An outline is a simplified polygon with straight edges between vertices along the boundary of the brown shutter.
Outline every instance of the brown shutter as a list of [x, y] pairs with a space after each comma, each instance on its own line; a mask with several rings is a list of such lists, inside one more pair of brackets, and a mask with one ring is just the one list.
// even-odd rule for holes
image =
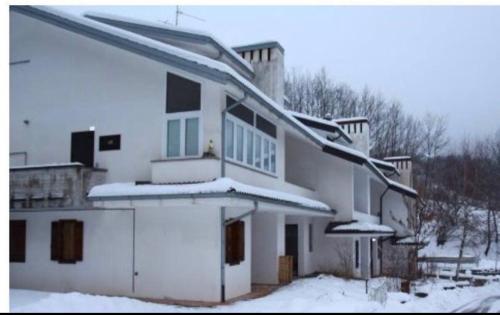
[[60, 222], [52, 222], [51, 241], [51, 260], [54, 261], [60, 261], [62, 257], [62, 231]]
[[74, 240], [75, 242], [74, 247], [75, 261], [83, 261], [83, 247], [84, 227], [84, 223], [80, 221], [76, 222], [75, 223], [75, 231], [74, 229], [75, 236]]
[[238, 224], [237, 225], [238, 243], [237, 241], [238, 252], [237, 259], [238, 263], [244, 261], [245, 259], [245, 225], [244, 221], [240, 221], [236, 223]]
[[10, 262], [25, 262], [26, 258], [26, 221], [22, 220], [15, 220], [10, 222]]
[[231, 224], [226, 226], [225, 231], [226, 229], [226, 263], [232, 265], [234, 264], [234, 231], [233, 224]]

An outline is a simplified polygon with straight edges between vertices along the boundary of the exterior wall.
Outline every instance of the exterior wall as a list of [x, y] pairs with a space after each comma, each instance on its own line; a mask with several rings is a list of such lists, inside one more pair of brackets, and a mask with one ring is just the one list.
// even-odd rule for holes
[[[166, 88], [166, 73], [170, 71], [201, 83], [202, 87], [201, 106], [203, 118], [214, 104], [219, 104], [223, 97], [221, 84], [194, 76], [174, 68], [16, 13], [11, 12], [10, 33], [10, 60], [30, 59], [29, 63], [10, 66], [10, 152], [28, 152], [28, 164], [67, 163], [70, 159], [71, 132], [89, 130], [90, 126], [95, 128], [95, 165], [108, 170], [107, 182], [145, 180], [151, 180], [150, 160], [162, 159], [164, 150], [166, 117], [165, 110]], [[121, 134], [121, 149], [117, 151], [98, 151], [98, 136], [111, 134]], [[202, 119], [203, 135], [207, 136], [213, 128], [210, 119]], [[208, 147], [208, 136], [202, 139], [203, 148]]]
[[252, 235], [252, 283], [261, 284], [279, 284], [279, 275], [278, 271], [279, 265], [279, 256], [285, 255], [285, 218], [284, 214], [266, 213], [258, 213], [253, 216]]
[[[386, 188], [387, 187], [383, 184], [377, 181], [378, 180], [371, 179], [370, 182], [370, 198], [371, 214], [376, 216], [380, 216], [380, 198], [381, 196], [384, 192]], [[385, 194], [384, 197], [385, 199]]]
[[396, 230], [396, 236], [407, 236], [410, 230], [409, 225], [408, 206], [406, 205], [404, 197], [399, 193], [389, 190], [384, 197], [383, 204], [383, 224], [387, 225], [391, 227]]
[[[312, 186], [307, 188], [312, 190], [316, 193], [317, 199], [326, 203], [338, 212], [335, 220], [344, 221], [352, 220], [353, 216], [354, 203], [353, 178], [353, 167], [352, 163], [324, 153], [320, 150], [313, 147], [304, 141], [287, 134], [286, 137], [286, 153], [285, 166], [286, 172], [285, 177], [286, 181], [292, 184], [302, 186]], [[306, 159], [303, 152], [307, 152], [307, 157]]]
[[354, 168], [354, 181], [353, 185], [354, 193], [354, 210], [366, 214], [370, 214], [370, 187], [369, 183], [370, 179], [367, 170], [364, 169], [356, 165]]
[[60, 207], [79, 207], [90, 206], [90, 203], [86, 200], [86, 196], [92, 187], [103, 183], [106, 174], [105, 170], [96, 170], [76, 165], [78, 166], [71, 166], [12, 169], [10, 172], [10, 181], [9, 186], [10, 190], [11, 208], [37, 208]]
[[[27, 289], [44, 291], [67, 292], [77, 291], [87, 293], [113, 295], [132, 295], [133, 282], [133, 210], [81, 211], [11, 211], [10, 220], [27, 220], [26, 239], [26, 263], [10, 263], [10, 288]], [[76, 219], [84, 222], [84, 243], [83, 261], [75, 264], [61, 264], [51, 261], [51, 222], [63, 219]], [[148, 253], [150, 257], [154, 252], [152, 247]]]

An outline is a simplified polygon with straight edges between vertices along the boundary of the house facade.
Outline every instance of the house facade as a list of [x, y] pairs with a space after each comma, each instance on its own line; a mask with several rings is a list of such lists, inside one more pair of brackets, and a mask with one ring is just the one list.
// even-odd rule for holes
[[10, 287], [61, 292], [74, 291], [145, 298], [220, 302], [249, 294], [252, 284], [280, 284], [280, 257], [293, 256], [293, 272], [297, 277], [322, 272], [364, 279], [390, 273], [402, 265], [411, 266], [411, 235], [412, 212], [417, 194], [411, 187], [411, 157], [394, 157], [381, 161], [369, 157], [369, 121], [362, 117], [327, 120], [285, 110], [284, 103], [284, 48], [276, 41], [229, 48], [210, 34], [94, 13], [79, 18], [47, 7], [10, 6], [10, 198], [11, 242]]

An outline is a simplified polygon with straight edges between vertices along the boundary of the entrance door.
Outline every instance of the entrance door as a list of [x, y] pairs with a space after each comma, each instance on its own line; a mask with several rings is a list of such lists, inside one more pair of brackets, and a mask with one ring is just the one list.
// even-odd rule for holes
[[72, 133], [71, 138], [71, 162], [79, 162], [83, 164], [88, 167], [94, 167], [94, 131], [85, 131], [83, 132], [76, 132]]
[[294, 276], [298, 276], [298, 261], [299, 257], [298, 248], [298, 224], [286, 224], [285, 245], [285, 255], [293, 257], [293, 272]]

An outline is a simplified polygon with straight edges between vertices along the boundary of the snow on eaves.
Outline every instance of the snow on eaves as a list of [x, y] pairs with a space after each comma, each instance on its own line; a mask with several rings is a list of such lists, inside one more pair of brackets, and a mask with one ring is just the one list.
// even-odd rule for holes
[[90, 18], [94, 17], [99, 18], [124, 22], [132, 24], [147, 26], [158, 29], [162, 29], [168, 31], [176, 32], [180, 33], [191, 34], [210, 39], [223, 49], [227, 53], [233, 57], [239, 62], [249, 71], [254, 74], [253, 68], [249, 62], [241, 57], [238, 53], [231, 48], [227, 46], [221, 41], [210, 33], [198, 30], [163, 24], [147, 21], [140, 20], [132, 18], [119, 16], [111, 14], [96, 12], [85, 12], [83, 16]]
[[397, 182], [390, 179], [387, 179], [389, 183], [390, 186], [393, 186], [405, 191], [413, 195], [418, 195], [417, 191], [407, 186]]
[[341, 124], [357, 122], [364, 121], [368, 122], [368, 118], [363, 116], [361, 116], [357, 117], [339, 118], [333, 119], [336, 123]]
[[410, 160], [411, 158], [411, 156], [392, 156], [390, 157], [385, 157], [384, 160], [387, 161], [393, 161], [406, 160]]
[[352, 141], [351, 137], [343, 130], [341, 126], [334, 121], [332, 120], [328, 120], [313, 116], [289, 110], [287, 112], [296, 118], [302, 119], [314, 122], [320, 124], [332, 127], [334, 128], [346, 138]]
[[366, 222], [354, 222], [352, 223], [339, 225], [331, 229], [330, 232], [336, 233], [341, 232], [349, 232], [382, 233], [395, 233], [395, 230], [388, 226]]
[[98, 199], [104, 197], [117, 197], [158, 196], [166, 195], [176, 196], [174, 195], [212, 194], [221, 193], [221, 194], [233, 192], [293, 203], [304, 207], [313, 208], [320, 210], [328, 211], [332, 210], [329, 206], [322, 202], [292, 194], [253, 186], [241, 183], [229, 178], [219, 178], [214, 181], [190, 184], [153, 184], [137, 185], [134, 183], [116, 183], [100, 185], [93, 187], [87, 196], [91, 199]]

